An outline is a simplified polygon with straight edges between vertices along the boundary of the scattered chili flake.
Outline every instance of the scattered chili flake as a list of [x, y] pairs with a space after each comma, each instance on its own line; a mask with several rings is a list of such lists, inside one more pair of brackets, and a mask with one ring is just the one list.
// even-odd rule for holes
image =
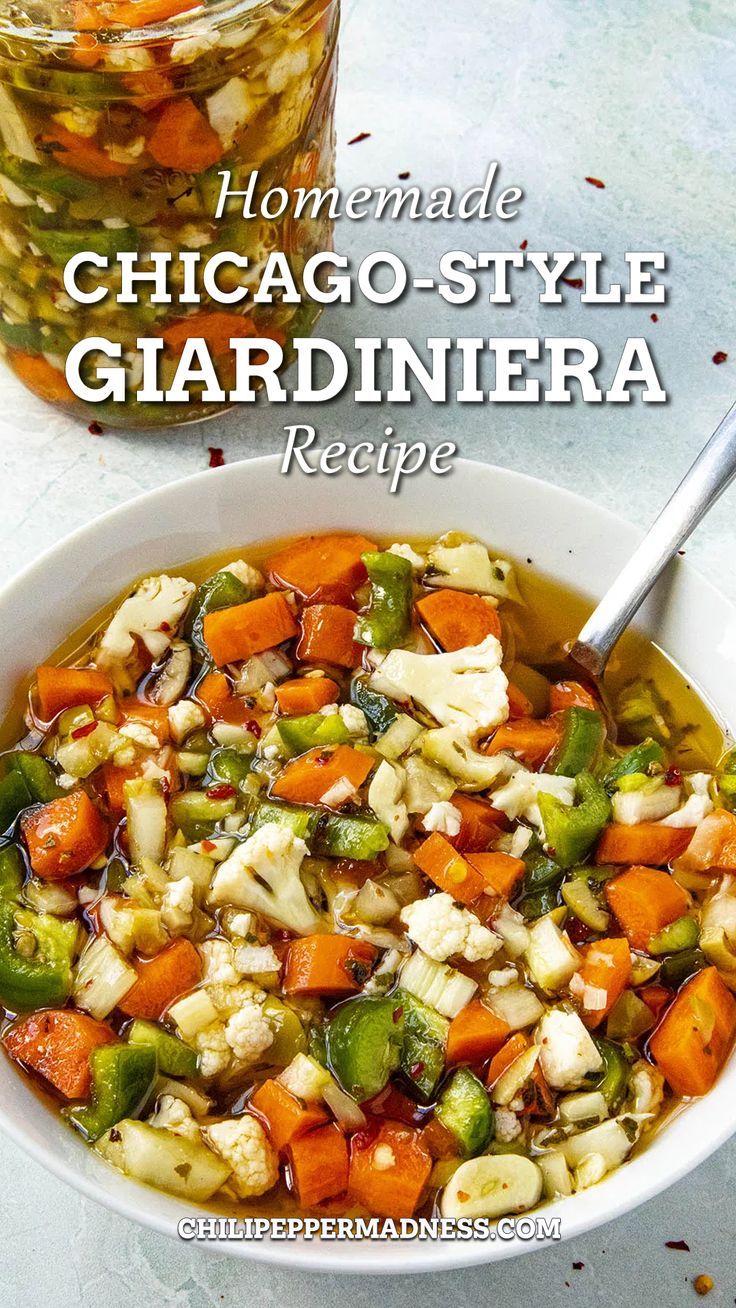
[[90, 435], [95, 436], [101, 436], [103, 433], [103, 428], [98, 422], [92, 421], [88, 426], [88, 431]]
[[228, 799], [234, 797], [237, 793], [234, 787], [227, 783], [221, 783], [210, 788], [206, 791], [208, 798], [214, 799]]
[[410, 1072], [411, 1077], [416, 1079], [423, 1073], [425, 1065], [421, 1060], [411, 1065]]
[[693, 1279], [693, 1286], [697, 1294], [701, 1296], [707, 1295], [714, 1287], [713, 1279], [708, 1274], [700, 1274]]
[[122, 1138], [121, 1132], [115, 1127], [112, 1127], [109, 1132], [109, 1137], [110, 1142], [116, 1143], [120, 1141]]
[[371, 132], [362, 131], [348, 141], [348, 145], [359, 143], [371, 136]]
[[398, 1006], [393, 1012], [392, 1016], [394, 1023], [398, 1023], [401, 1019], [403, 1015], [404, 1011], [403, 1006]]
[[523, 251], [527, 249], [528, 245], [528, 241], [529, 240], [525, 239], [520, 243], [519, 249]]
[[357, 959], [346, 959], [344, 966], [345, 972], [351, 977], [355, 984], [362, 986], [370, 974], [370, 968], [363, 962]]
[[575, 289], [580, 289], [583, 285], [583, 279], [579, 277], [568, 278], [563, 276], [561, 279], [563, 283]]
[[172, 630], [171, 624], [166, 621], [162, 621], [158, 628], [162, 632], [167, 633]]
[[676, 766], [672, 766], [667, 771], [664, 778], [665, 785], [672, 787], [679, 787], [682, 783], [682, 774], [680, 768]]
[[582, 1270], [585, 1266], [584, 1262], [580, 1261], [575, 1261], [571, 1264], [574, 1270]]
[[209, 457], [209, 467], [214, 468], [224, 466], [225, 462], [224, 454], [221, 447], [208, 447]]
[[245, 725], [247, 730], [257, 739], [260, 739], [262, 734], [262, 729], [258, 722], [254, 720], [248, 720]]
[[720, 365], [725, 362], [728, 358], [728, 354], [722, 350], [718, 350], [712, 357], [712, 362], [716, 365]]
[[653, 323], [657, 323], [659, 321], [659, 317], [657, 313], [651, 313], [650, 318], [650, 319]]
[[671, 1240], [665, 1241], [665, 1247], [678, 1251], [690, 1252], [690, 1248], [685, 1240], [679, 1239], [681, 1240]]
[[405, 180], [409, 179], [411, 175], [409, 171], [403, 171], [398, 174], [399, 180]]
[[201, 847], [204, 852], [208, 853], [216, 849], [217, 847], [215, 842], [209, 839], [205, 839], [201, 841]]
[[595, 177], [588, 176], [584, 179], [587, 183], [599, 189], [605, 189], [605, 183], [601, 180]]
[[71, 732], [71, 738], [75, 740], [81, 739], [93, 733], [98, 725], [96, 720], [94, 720], [83, 724]]

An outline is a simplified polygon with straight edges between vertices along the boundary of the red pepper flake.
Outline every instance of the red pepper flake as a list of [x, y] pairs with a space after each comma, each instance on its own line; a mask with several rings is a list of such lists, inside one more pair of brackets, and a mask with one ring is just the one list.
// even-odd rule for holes
[[588, 176], [584, 179], [587, 183], [599, 189], [605, 189], [605, 183], [601, 180], [595, 177]]
[[212, 468], [220, 467], [225, 465], [225, 460], [222, 448], [218, 447], [208, 447], [209, 455], [209, 467]]
[[593, 930], [584, 923], [578, 919], [574, 919], [567, 924], [566, 929], [569, 937], [573, 944], [581, 944], [587, 942], [593, 934]]
[[227, 783], [221, 783], [208, 789], [206, 793], [208, 798], [216, 800], [223, 799], [228, 799], [234, 797], [237, 793], [234, 787]]
[[525, 239], [520, 243], [519, 249], [523, 251], [527, 249], [528, 245], [528, 241], [529, 240]]
[[570, 278], [562, 277], [561, 279], [563, 283], [575, 289], [581, 289], [583, 285], [583, 279], [579, 277]]
[[650, 316], [650, 320], [654, 323], [656, 323], [659, 321], [659, 317], [657, 313], [652, 313]]
[[682, 774], [680, 768], [676, 766], [672, 766], [666, 773], [664, 779], [665, 785], [672, 787], [679, 787], [682, 783]]
[[348, 141], [348, 145], [359, 143], [371, 136], [371, 133], [369, 132], [362, 131]]
[[392, 1017], [393, 1017], [393, 1021], [396, 1025], [400, 1021], [403, 1015], [404, 1011], [403, 1006], [398, 1006], [393, 1012]]
[[71, 732], [71, 738], [75, 740], [81, 739], [93, 733], [98, 725], [96, 720], [85, 723]]
[[421, 1060], [411, 1065], [410, 1070], [410, 1074], [412, 1078], [416, 1079], [423, 1073], [425, 1065]]
[[88, 431], [90, 435], [95, 436], [101, 436], [103, 433], [103, 428], [98, 422], [92, 421], [88, 426]]
[[213, 851], [217, 848], [216, 844], [213, 840], [205, 839], [201, 841], [201, 849], [206, 853]]
[[399, 180], [405, 180], [409, 179], [411, 175], [409, 171], [403, 171], [398, 174]]
[[673, 1250], [680, 1251], [690, 1252], [690, 1248], [685, 1240], [679, 1239], [681, 1240], [671, 1240], [665, 1241], [665, 1247]]
[[258, 740], [262, 735], [262, 728], [256, 720], [248, 720], [245, 725], [247, 730]]
[[584, 1262], [580, 1261], [574, 1261], [572, 1264], [573, 1270], [582, 1270], [585, 1266]]
[[712, 357], [712, 362], [716, 365], [720, 365], [727, 361], [728, 357], [727, 353], [719, 349]]
[[159, 627], [159, 630], [164, 633], [169, 633], [172, 629], [171, 625], [166, 621], [162, 621]]

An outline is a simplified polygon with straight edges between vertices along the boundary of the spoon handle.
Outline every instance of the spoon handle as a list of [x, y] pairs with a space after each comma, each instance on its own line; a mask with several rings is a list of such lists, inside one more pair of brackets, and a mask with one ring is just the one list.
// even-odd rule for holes
[[614, 646], [667, 565], [704, 516], [736, 476], [736, 403], [719, 425], [628, 562], [585, 624], [569, 656], [595, 677], [601, 676]]

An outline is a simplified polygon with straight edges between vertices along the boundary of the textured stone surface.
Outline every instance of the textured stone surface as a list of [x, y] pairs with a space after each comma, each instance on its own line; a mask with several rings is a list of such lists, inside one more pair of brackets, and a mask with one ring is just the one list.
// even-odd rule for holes
[[[323, 323], [323, 331], [344, 343], [358, 335], [409, 335], [416, 343], [430, 335], [586, 335], [598, 341], [610, 361], [627, 335], [649, 335], [671, 400], [661, 406], [432, 406], [425, 401], [387, 411], [342, 400], [321, 411], [266, 409], [167, 434], [89, 436], [84, 425], [64, 422], [5, 377], [2, 382], [0, 514], [0, 576], [5, 577], [71, 529], [137, 493], [207, 466], [207, 445], [222, 446], [229, 461], [281, 449], [285, 420], [317, 421], [324, 434], [379, 435], [388, 420], [402, 436], [455, 439], [462, 452], [561, 483], [646, 524], [734, 397], [733, 220], [736, 65], [732, 0], [621, 0], [613, 6], [598, 0], [512, 0], [503, 6], [409, 0], [399, 7], [363, 0], [348, 14], [343, 41], [339, 120], [341, 142], [367, 130], [370, 139], [340, 149], [340, 184], [389, 183], [408, 168], [415, 183], [463, 186], [480, 179], [487, 159], [500, 158], [507, 183], [519, 182], [528, 196], [514, 224], [488, 223], [484, 232], [418, 224], [343, 224], [338, 247], [354, 257], [386, 244], [407, 257], [414, 275], [431, 272], [445, 248], [516, 248], [605, 250], [619, 270], [624, 250], [667, 250], [671, 299], [654, 326], [646, 308], [586, 309], [571, 288], [565, 310], [541, 310], [527, 291], [503, 314], [478, 301], [460, 314], [421, 292], [388, 311], [365, 305], [338, 308]], [[338, 1305], [347, 1293], [358, 1308], [383, 1295], [391, 1304], [466, 1302], [538, 1303], [541, 1274], [546, 1304], [613, 1304], [626, 1277], [638, 1301], [693, 1302], [692, 1276], [707, 1270], [717, 1282], [711, 1303], [732, 1302], [736, 1145], [726, 1147], [687, 1180], [626, 1219], [552, 1252], [489, 1269], [382, 1284], [264, 1270], [233, 1260], [203, 1256], [114, 1218], [51, 1178], [6, 1141], [1, 1141], [0, 1278], [8, 1304], [28, 1296], [44, 1308], [73, 1304], [131, 1308], [163, 1301], [187, 1308], [237, 1302]], [[734, 493], [729, 493], [699, 531], [688, 552], [736, 600]], [[691, 1254], [666, 1250], [665, 1240], [686, 1238]], [[732, 354], [721, 368], [710, 362], [716, 349]], [[584, 183], [590, 174], [605, 180], [605, 191]]]

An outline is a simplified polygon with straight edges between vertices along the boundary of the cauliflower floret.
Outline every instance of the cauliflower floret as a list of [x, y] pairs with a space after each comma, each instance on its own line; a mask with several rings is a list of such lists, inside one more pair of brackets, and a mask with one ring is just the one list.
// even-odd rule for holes
[[195, 993], [204, 997], [214, 1018], [209, 1024], [194, 1031], [189, 1027], [190, 1035], [180, 1025], [177, 1014], [183, 1001], [178, 1001], [170, 1011], [184, 1035], [200, 1055], [200, 1070], [203, 1077], [214, 1078], [227, 1071], [236, 1059], [245, 1066], [254, 1063], [273, 1042], [274, 1032], [264, 1014], [263, 1005], [267, 997], [265, 992], [250, 982], [240, 982], [235, 985], [222, 982], [208, 983], [206, 988]]
[[273, 1029], [264, 1015], [262, 1005], [252, 1002], [242, 1006], [229, 1018], [225, 1027], [225, 1037], [236, 1058], [243, 1063], [253, 1063], [272, 1045], [274, 1037]]
[[227, 985], [235, 985], [239, 982], [241, 975], [236, 968], [233, 946], [227, 940], [217, 939], [211, 939], [203, 942], [199, 947], [199, 951], [202, 958], [204, 967], [203, 984], [214, 984], [223, 983]]
[[194, 884], [190, 876], [184, 876], [179, 879], [169, 883], [162, 897], [160, 913], [163, 924], [172, 932], [184, 930], [192, 924], [194, 905]]
[[310, 62], [308, 49], [303, 46], [293, 49], [287, 48], [278, 56], [270, 61], [266, 77], [266, 85], [270, 94], [277, 94], [284, 90], [292, 79], [302, 77], [309, 69]]
[[235, 913], [229, 919], [226, 925], [226, 930], [231, 939], [236, 940], [243, 940], [250, 936], [255, 934], [256, 921], [253, 913]]
[[93, 137], [97, 132], [102, 115], [101, 110], [94, 110], [80, 104], [74, 104], [70, 109], [54, 114], [52, 118], [67, 130], [75, 135], [87, 138]]
[[248, 589], [254, 591], [260, 591], [264, 589], [264, 577], [260, 571], [242, 559], [235, 559], [219, 571], [232, 573]]
[[367, 739], [369, 735], [368, 723], [364, 711], [351, 704], [344, 704], [339, 707], [339, 714], [350, 735], [359, 739]]
[[231, 904], [263, 914], [280, 925], [301, 935], [310, 934], [319, 928], [320, 919], [308, 899], [300, 877], [301, 864], [308, 852], [306, 844], [289, 829], [274, 823], [266, 823], [239, 845], [220, 866], [212, 883], [211, 898], [213, 905]]
[[102, 636], [96, 651], [95, 660], [98, 667], [109, 674], [119, 689], [132, 689], [142, 668], [137, 651], [137, 640], [141, 641], [154, 660], [160, 659], [170, 645], [177, 628], [185, 614], [195, 590], [194, 584], [182, 578], [162, 574], [145, 578], [116, 611]]
[[248, 975], [275, 972], [279, 972], [281, 965], [280, 960], [270, 945], [246, 945], [237, 948], [235, 952], [236, 965], [243, 975]]
[[406, 926], [409, 937], [430, 957], [436, 961], [443, 962], [452, 955], [460, 955], [470, 962], [475, 962], [492, 957], [502, 943], [499, 937], [482, 924], [474, 914], [465, 909], [457, 907], [448, 893], [440, 893], [408, 905], [401, 911], [401, 920]]
[[422, 573], [425, 570], [427, 561], [425, 557], [417, 552], [408, 543], [394, 543], [389, 548], [389, 552], [407, 560], [411, 565], [413, 570], [418, 574]]
[[181, 744], [192, 732], [204, 726], [206, 721], [204, 711], [195, 701], [188, 699], [183, 699], [168, 708], [168, 719], [172, 737], [177, 744]]
[[246, 1114], [239, 1118], [227, 1120], [207, 1126], [204, 1131], [207, 1141], [233, 1169], [228, 1182], [240, 1198], [258, 1197], [273, 1187], [278, 1179], [278, 1163], [277, 1156], [261, 1123], [252, 1115]]
[[215, 1078], [227, 1070], [230, 1065], [233, 1054], [232, 1049], [226, 1038], [225, 1027], [222, 1022], [216, 1021], [196, 1034], [193, 1039], [193, 1046], [199, 1055], [199, 1069], [201, 1076], [205, 1079]]
[[516, 598], [512, 564], [504, 560], [492, 560], [485, 546], [476, 541], [459, 541], [455, 543], [451, 535], [440, 538], [428, 552], [428, 561], [431, 570], [425, 578], [427, 585], [469, 591], [501, 598]]
[[147, 726], [143, 723], [133, 721], [124, 724], [118, 729], [118, 734], [128, 740], [132, 741], [134, 745], [147, 750], [159, 750], [160, 742], [157, 735]]
[[457, 726], [468, 736], [474, 736], [500, 725], [508, 716], [507, 679], [501, 668], [502, 652], [500, 643], [495, 636], [490, 635], [478, 645], [440, 654], [417, 654], [397, 648], [389, 652], [372, 675], [370, 683], [373, 689], [398, 699], [412, 698], [428, 710], [442, 726]]
[[518, 765], [508, 754], [501, 752], [494, 755], [487, 755], [474, 748], [461, 729], [449, 726], [443, 728], [427, 730], [419, 741], [423, 757], [440, 766], [452, 775], [458, 787], [470, 792], [483, 790], [512, 774]]
[[226, 148], [231, 146], [237, 134], [258, 109], [249, 92], [247, 82], [242, 78], [233, 77], [206, 99], [207, 112], [211, 126], [218, 135]]
[[158, 1102], [156, 1111], [147, 1119], [150, 1125], [160, 1129], [165, 1129], [176, 1135], [195, 1141], [200, 1139], [200, 1127], [193, 1117], [189, 1106], [182, 1100], [170, 1094], [163, 1094]]
[[495, 1124], [495, 1138], [504, 1143], [510, 1143], [521, 1134], [522, 1127], [515, 1113], [506, 1108], [496, 1107], [494, 1116]]
[[587, 1076], [602, 1069], [603, 1061], [594, 1042], [577, 1013], [560, 1008], [548, 1010], [541, 1019], [535, 1031], [535, 1041], [540, 1047], [540, 1064], [546, 1080], [550, 1086], [556, 1089], [575, 1089], [583, 1085]]
[[673, 812], [662, 820], [661, 824], [673, 827], [684, 828], [697, 827], [700, 822], [714, 810], [714, 804], [710, 792], [712, 777], [709, 773], [692, 773], [685, 779], [690, 791], [682, 807]]
[[404, 776], [401, 769], [384, 760], [380, 764], [371, 781], [367, 798], [368, 804], [377, 817], [387, 828], [392, 839], [398, 844], [406, 834], [409, 824], [407, 807], [402, 798], [404, 786]]
[[492, 801], [493, 807], [500, 809], [512, 820], [522, 817], [543, 834], [543, 825], [537, 799], [539, 793], [548, 793], [554, 795], [561, 803], [572, 806], [575, 799], [575, 779], [551, 774], [533, 773], [518, 767], [506, 784], [492, 793]]
[[677, 786], [669, 786], [659, 779], [653, 783], [649, 782], [638, 790], [628, 791], [618, 791], [613, 795], [612, 802], [613, 820], [617, 823], [625, 825], [637, 825], [644, 822], [651, 822], [666, 818], [678, 809], [681, 798], [681, 788]]
[[312, 1057], [301, 1052], [296, 1054], [290, 1063], [279, 1075], [277, 1079], [295, 1098], [314, 1103], [322, 1100], [324, 1091], [332, 1082], [331, 1074]]
[[459, 810], [449, 801], [440, 801], [433, 804], [423, 818], [423, 826], [425, 831], [436, 832], [453, 837], [458, 835], [462, 822], [462, 816]]

